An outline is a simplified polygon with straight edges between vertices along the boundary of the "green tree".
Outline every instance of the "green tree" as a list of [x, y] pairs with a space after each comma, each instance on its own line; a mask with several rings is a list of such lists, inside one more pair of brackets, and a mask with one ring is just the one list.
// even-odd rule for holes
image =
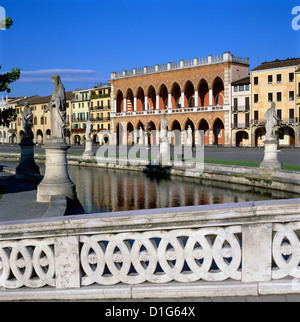
[[[11, 71], [3, 74], [0, 74], [0, 92], [2, 92], [6, 91], [7, 93], [11, 92], [11, 89], [9, 88], [9, 84], [19, 79], [20, 78], [20, 74], [21, 72], [19, 68], [13, 68]], [[0, 126], [2, 125], [9, 126], [10, 122], [16, 118], [16, 113], [14, 109], [10, 108], [0, 112]], [[10, 17], [6, 17], [0, 21], [0, 29], [9, 29], [13, 25], [13, 21]], [[0, 68], [1, 70], [1, 65]]]

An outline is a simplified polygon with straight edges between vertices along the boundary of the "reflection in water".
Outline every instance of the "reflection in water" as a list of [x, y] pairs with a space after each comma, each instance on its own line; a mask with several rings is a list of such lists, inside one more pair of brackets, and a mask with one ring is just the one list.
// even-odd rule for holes
[[[87, 213], [107, 212], [159, 208], [226, 203], [232, 203], [270, 199], [299, 198], [299, 195], [285, 192], [255, 188], [248, 186], [213, 181], [205, 182], [195, 178], [187, 178], [176, 176], [168, 177], [150, 176], [140, 172], [99, 168], [68, 166], [69, 176], [76, 185], [78, 198]], [[0, 163], [14, 168], [18, 165], [14, 163]], [[44, 164], [39, 164], [41, 174], [44, 175]]]
[[224, 183], [210, 182], [209, 185], [201, 183], [199, 179], [176, 177], [158, 177], [150, 176], [140, 172], [94, 168], [77, 167], [69, 166], [69, 174], [72, 180], [76, 185], [78, 197], [87, 213], [119, 211], [159, 208], [226, 203], [231, 203], [278, 198], [293, 198], [295, 195], [279, 192], [272, 192], [255, 189], [247, 186], [233, 185], [229, 187], [229, 183]]

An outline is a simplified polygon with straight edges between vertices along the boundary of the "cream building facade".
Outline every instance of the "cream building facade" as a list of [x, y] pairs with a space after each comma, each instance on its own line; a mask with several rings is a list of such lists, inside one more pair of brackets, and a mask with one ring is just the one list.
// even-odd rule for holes
[[299, 109], [296, 108], [297, 96], [297, 89], [296, 72], [299, 68], [300, 64], [300, 57], [295, 59], [277, 60], [270, 62], [266, 62], [257, 67], [250, 72], [251, 90], [252, 93], [251, 98], [251, 140], [253, 146], [263, 145], [265, 134], [265, 124], [264, 115], [268, 108], [270, 108], [272, 102], [275, 102], [277, 114], [281, 124], [276, 128], [279, 139], [279, 145], [284, 146], [300, 146], [299, 123]]
[[72, 105], [71, 120], [72, 125], [71, 126], [71, 144], [83, 144], [85, 138], [85, 134], [86, 124], [90, 117], [90, 105], [91, 89], [82, 90], [77, 90], [73, 91]]
[[[49, 103], [51, 98], [51, 95], [42, 97], [36, 96], [29, 98], [23, 99], [13, 106], [16, 110], [17, 115], [17, 119], [13, 122], [10, 125], [12, 135], [11, 142], [14, 143], [20, 143], [22, 138], [25, 133], [22, 124], [22, 113], [25, 108], [25, 103], [28, 102], [32, 110], [33, 114], [33, 124], [32, 129], [34, 137], [34, 142], [38, 144], [44, 143], [46, 139], [51, 137], [51, 123], [49, 113], [45, 113], [45, 109]], [[66, 142], [70, 144], [70, 133], [71, 106], [72, 92], [66, 92], [66, 113], [67, 111], [66, 120]]]
[[232, 99], [231, 104], [231, 116], [232, 146], [251, 146], [250, 116], [251, 104], [251, 91], [250, 76], [248, 76], [232, 83], [231, 86], [232, 93], [231, 95]]
[[106, 133], [111, 130], [111, 102], [110, 98], [111, 94], [111, 85], [99, 85], [101, 86], [96, 86], [91, 90], [90, 113], [90, 119], [93, 123], [93, 127], [92, 138], [94, 142], [98, 142], [100, 145], [108, 141], [110, 137]]

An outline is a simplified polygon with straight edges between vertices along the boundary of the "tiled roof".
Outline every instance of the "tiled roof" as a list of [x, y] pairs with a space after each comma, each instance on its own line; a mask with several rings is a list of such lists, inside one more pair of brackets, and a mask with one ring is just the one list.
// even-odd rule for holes
[[251, 84], [250, 83], [250, 76], [243, 78], [236, 81], [232, 83], [232, 86], [245, 85]]
[[269, 62], [265, 62], [260, 65], [252, 70], [253, 71], [257, 71], [267, 69], [281, 68], [284, 67], [295, 66], [300, 65], [300, 58], [289, 58], [291, 59], [281, 60], [277, 59], [277, 60]]
[[[52, 95], [47, 96], [41, 97], [37, 96], [30, 99], [26, 99], [18, 103], [18, 106], [24, 106], [26, 101], [30, 102], [29, 103], [29, 105], [46, 104], [48, 104], [50, 101]], [[66, 101], [71, 100], [73, 93], [72, 95], [72, 91], [68, 91], [67, 93], [66, 91]]]

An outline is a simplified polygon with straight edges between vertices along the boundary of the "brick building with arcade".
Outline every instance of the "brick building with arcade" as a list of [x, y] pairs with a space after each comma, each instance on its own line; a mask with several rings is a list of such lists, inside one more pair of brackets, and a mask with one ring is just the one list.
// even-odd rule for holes
[[157, 144], [159, 139], [150, 135], [151, 131], [159, 131], [162, 114], [166, 114], [168, 121], [168, 130], [176, 132], [182, 135], [170, 137], [171, 144], [185, 144], [187, 130], [190, 126], [193, 134], [193, 144], [197, 145], [202, 143], [199, 131], [204, 131], [204, 145], [231, 145], [231, 83], [249, 75], [249, 59], [237, 57], [226, 51], [224, 54], [193, 59], [141, 68], [135, 68], [117, 73], [111, 73], [112, 126], [117, 144], [137, 144], [141, 138], [136, 134], [142, 129], [147, 134], [148, 143]]

